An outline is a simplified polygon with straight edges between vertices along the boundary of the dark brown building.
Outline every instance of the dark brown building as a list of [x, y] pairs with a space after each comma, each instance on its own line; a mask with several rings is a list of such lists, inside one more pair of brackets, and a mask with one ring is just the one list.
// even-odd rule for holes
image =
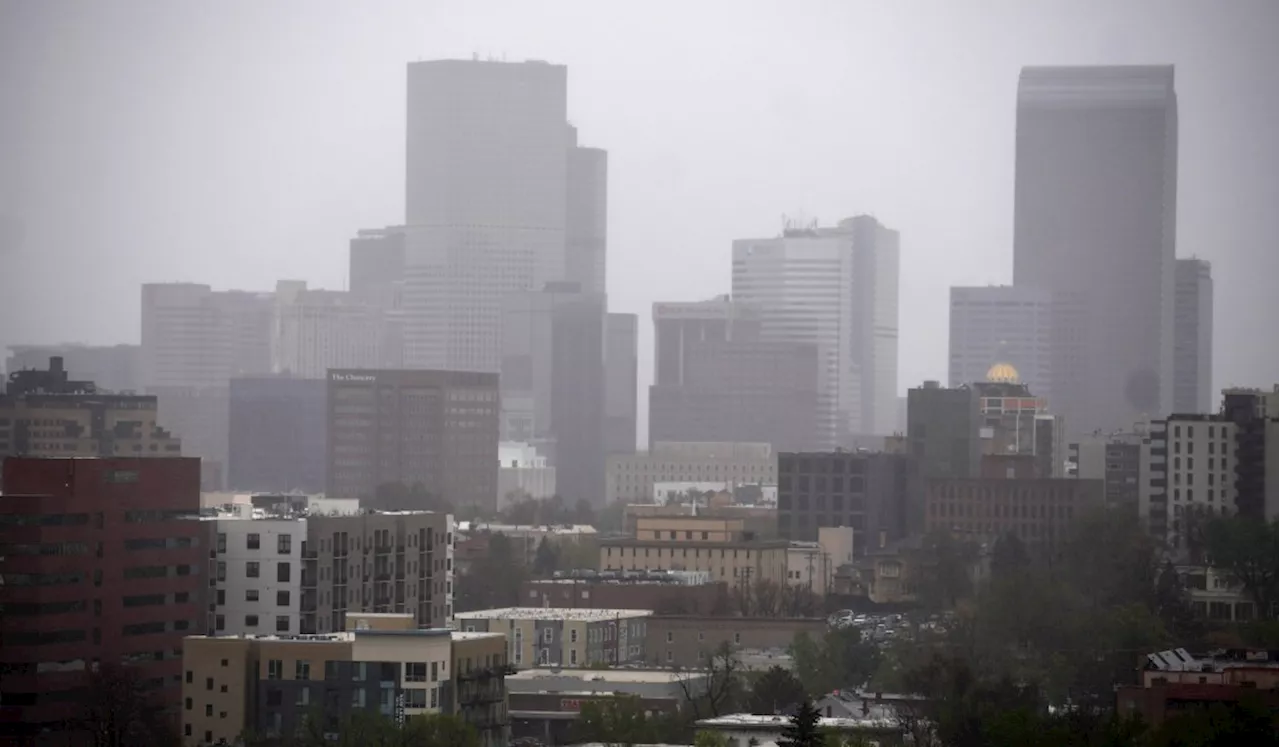
[[171, 711], [176, 726], [182, 686], [182, 648], [184, 636], [204, 633], [203, 595], [207, 549], [201, 545], [205, 527], [195, 519], [200, 507], [200, 460], [193, 458], [10, 458], [3, 462], [5, 493], [0, 502], [0, 642], [0, 669], [3, 673], [3, 700], [0, 704], [0, 744], [76, 744], [75, 722], [84, 718], [93, 666], [131, 665], [158, 708]]
[[647, 652], [651, 663], [657, 666], [670, 666], [677, 664], [687, 668], [706, 664], [720, 647], [727, 644], [733, 649], [780, 650], [789, 647], [797, 634], [804, 633], [815, 639], [825, 634], [829, 624], [822, 618], [770, 618], [712, 617], [685, 615], [654, 615], [647, 619]]
[[781, 453], [778, 464], [778, 536], [795, 541], [816, 541], [819, 527], [851, 527], [854, 532], [854, 549], [856, 554], [868, 547], [878, 547], [904, 536], [907, 528], [907, 459], [903, 455], [836, 451], [829, 452]]
[[651, 574], [634, 574], [653, 578], [647, 579], [546, 579], [525, 581], [521, 586], [520, 601], [521, 605], [567, 608], [595, 608], [651, 610], [658, 614], [714, 615], [728, 612], [728, 586], [723, 582], [692, 584], [678, 583], [659, 572]]
[[976, 479], [936, 479], [928, 482], [926, 492], [926, 531], [946, 530], [955, 535], [981, 541], [992, 540], [1010, 532], [1025, 542], [1051, 542], [1063, 537], [1068, 526], [1086, 512], [1104, 504], [1104, 485], [1102, 480], [1070, 479]]
[[[497, 492], [499, 417], [498, 375], [494, 373], [420, 370], [372, 370], [346, 369], [328, 371], [328, 493], [334, 497], [374, 498], [380, 485], [399, 483], [407, 486], [422, 485], [429, 494], [458, 506], [475, 505], [494, 508]], [[425, 508], [429, 506], [379, 506], [402, 509]]]

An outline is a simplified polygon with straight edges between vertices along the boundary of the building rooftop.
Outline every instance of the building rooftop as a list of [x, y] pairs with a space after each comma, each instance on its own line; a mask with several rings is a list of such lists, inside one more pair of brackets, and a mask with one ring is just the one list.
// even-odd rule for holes
[[672, 669], [610, 669], [606, 670], [586, 669], [537, 668], [523, 670], [507, 677], [507, 683], [518, 683], [535, 682], [539, 680], [579, 680], [584, 690], [599, 690], [601, 686], [623, 683], [630, 684], [667, 684], [677, 680], [677, 672]]
[[[726, 730], [769, 730], [786, 728], [790, 723], [789, 717], [777, 715], [733, 714], [715, 718], [703, 719], [696, 722], [696, 727]], [[819, 727], [841, 730], [870, 729], [881, 729], [897, 731], [901, 727], [895, 719], [866, 719], [821, 717], [819, 721]]]
[[596, 534], [597, 530], [591, 525], [574, 524], [570, 525], [516, 525], [482, 522], [463, 521], [458, 523], [458, 532], [485, 532], [509, 534], [546, 534], [561, 535]]
[[466, 641], [490, 638], [505, 638], [505, 634], [500, 632], [475, 632], [453, 631], [451, 636], [453, 641]]
[[557, 620], [591, 622], [648, 617], [654, 613], [650, 610], [577, 608], [510, 607], [476, 611], [455, 613], [455, 618], [459, 620]]

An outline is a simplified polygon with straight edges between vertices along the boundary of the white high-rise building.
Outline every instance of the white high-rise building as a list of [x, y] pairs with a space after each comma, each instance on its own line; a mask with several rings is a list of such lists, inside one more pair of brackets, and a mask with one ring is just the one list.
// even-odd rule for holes
[[1035, 395], [1047, 399], [1052, 410], [1050, 357], [1053, 311], [1052, 293], [1032, 288], [1005, 286], [953, 287], [950, 294], [949, 386], [953, 388], [986, 380], [986, 374], [995, 364], [1006, 363], [1017, 369], [1020, 379]]
[[325, 378], [330, 368], [400, 368], [401, 358], [393, 317], [394, 311], [357, 298], [351, 292], [307, 289], [305, 281], [278, 281], [272, 331], [272, 370], [276, 373], [288, 373], [299, 378]]
[[899, 262], [898, 234], [867, 215], [843, 220], [834, 228], [787, 229], [779, 238], [734, 241], [732, 286], [733, 298], [759, 309], [762, 340], [811, 343], [820, 349], [819, 389], [820, 431], [828, 446], [840, 445], [852, 434], [893, 433], [897, 420], [898, 286]]
[[[405, 363], [408, 367], [495, 372], [501, 368], [501, 311], [503, 298], [512, 293], [535, 290], [566, 277], [566, 241], [570, 187], [570, 149], [576, 147], [575, 135], [566, 118], [566, 67], [537, 61], [519, 63], [444, 60], [412, 63], [408, 67], [408, 102], [404, 297], [405, 323]], [[603, 236], [590, 227], [603, 220], [602, 195], [599, 210], [584, 211], [580, 253], [603, 253]], [[596, 191], [604, 192], [602, 151], [598, 158], [583, 159], [582, 174], [592, 177]], [[603, 256], [591, 266], [590, 277], [603, 276]], [[586, 200], [587, 189], [574, 190], [575, 200]]]

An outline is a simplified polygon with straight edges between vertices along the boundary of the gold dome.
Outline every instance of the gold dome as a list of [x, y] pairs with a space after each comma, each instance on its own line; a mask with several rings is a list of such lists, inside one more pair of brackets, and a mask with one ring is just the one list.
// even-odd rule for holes
[[1019, 379], [1019, 375], [1016, 369], [1010, 364], [1001, 362], [994, 365], [987, 371], [986, 378], [987, 382], [1004, 383], [1018, 383]]

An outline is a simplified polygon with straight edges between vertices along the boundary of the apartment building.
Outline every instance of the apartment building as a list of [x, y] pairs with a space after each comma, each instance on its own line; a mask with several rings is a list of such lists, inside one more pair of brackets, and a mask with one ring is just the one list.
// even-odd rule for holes
[[311, 634], [336, 632], [348, 629], [347, 616], [356, 613], [399, 613], [411, 615], [419, 629], [450, 627], [453, 615], [453, 515], [422, 511], [390, 511], [347, 516], [312, 516], [306, 521], [306, 540], [302, 546], [300, 631]]
[[330, 370], [328, 381], [328, 494], [337, 497], [374, 497], [379, 486], [390, 483], [422, 484], [428, 491], [457, 506], [472, 505], [491, 507], [496, 505], [498, 463], [499, 409], [498, 374], [460, 371], [397, 370]]
[[67, 458], [74, 457], [133, 457], [178, 456], [181, 452], [181, 442], [157, 423], [157, 401], [155, 397], [98, 392], [94, 382], [70, 380], [61, 358], [56, 356], [48, 359], [48, 370], [21, 370], [10, 373], [4, 393], [0, 395], [0, 459], [10, 456]]
[[651, 451], [609, 456], [607, 464], [606, 502], [610, 504], [620, 500], [648, 503], [652, 500], [654, 484], [666, 482], [719, 482], [735, 484], [776, 484], [776, 454], [769, 443], [664, 442], [655, 442]]
[[670, 570], [706, 571], [712, 580], [725, 582], [732, 588], [749, 586], [757, 580], [785, 583], [788, 569], [788, 543], [784, 541], [761, 540], [744, 528], [744, 520], [695, 517], [637, 517], [635, 537], [600, 539], [600, 569], [641, 571]]
[[553, 665], [570, 667], [641, 662], [646, 658], [646, 621], [652, 614], [651, 610], [584, 608], [513, 607], [458, 613], [456, 627], [465, 632], [504, 633], [510, 649], [510, 661], [516, 668]]
[[208, 544], [211, 548], [209, 567], [211, 613], [206, 628], [213, 635], [295, 634], [302, 632], [300, 611], [303, 569], [302, 549], [307, 536], [307, 520], [299, 518], [278, 518], [256, 519], [224, 518], [206, 521], [210, 535]]
[[199, 510], [199, 460], [188, 458], [8, 458], [3, 462], [5, 492], [0, 504], [0, 638], [3, 642], [0, 660], [4, 673], [0, 729], [23, 745], [39, 736], [50, 744], [79, 743], [78, 724], [87, 698], [91, 668], [99, 662], [134, 665], [140, 681], [154, 697], [149, 706], [177, 715], [181, 677], [182, 639], [204, 630], [204, 528], [195, 518]]
[[197, 636], [186, 639], [183, 656], [183, 741], [189, 747], [205, 747], [221, 743], [233, 744], [247, 732], [268, 736], [292, 734], [314, 715], [323, 719], [322, 730], [334, 733], [345, 718], [359, 710], [372, 711], [394, 720], [423, 714], [446, 713], [458, 715], [478, 728], [484, 745], [506, 745], [505, 675], [507, 671], [505, 637], [500, 634], [456, 633], [446, 629], [415, 630], [411, 616], [370, 614], [351, 616], [352, 630], [321, 635]]

